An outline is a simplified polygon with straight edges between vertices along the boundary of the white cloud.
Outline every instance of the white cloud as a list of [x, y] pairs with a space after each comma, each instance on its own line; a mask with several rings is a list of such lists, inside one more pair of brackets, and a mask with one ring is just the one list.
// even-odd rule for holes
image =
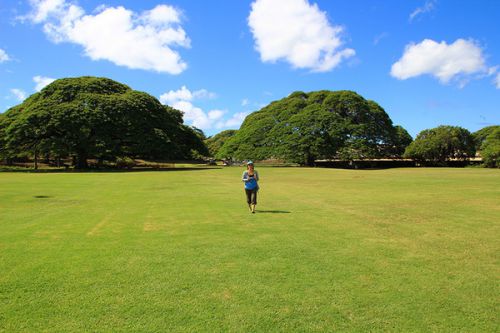
[[193, 92], [193, 98], [200, 99], [214, 99], [218, 96], [215, 93], [207, 91], [206, 89], [202, 89]]
[[172, 107], [181, 111], [184, 113], [184, 121], [189, 123], [191, 125], [204, 130], [210, 129], [212, 125], [212, 121], [204, 111], [200, 108], [195, 106], [189, 101], [179, 100], [171, 105]]
[[185, 101], [191, 101], [194, 99], [212, 99], [216, 98], [216, 94], [205, 89], [202, 89], [191, 92], [186, 86], [182, 86], [178, 91], [171, 90], [165, 93], [160, 96], [160, 101], [164, 104], [172, 104], [182, 100]]
[[237, 113], [233, 114], [231, 118], [227, 120], [223, 121], [217, 123], [216, 128], [220, 129], [223, 128], [231, 128], [235, 129], [239, 128], [244, 120], [249, 114], [249, 112], [239, 112], [241, 113]]
[[21, 19], [29, 19], [35, 23], [41, 23], [47, 20], [53, 13], [57, 13], [63, 11], [66, 4], [64, 0], [29, 0], [30, 3], [33, 9], [31, 13], [25, 16], [21, 17]]
[[430, 12], [435, 9], [436, 0], [427, 0], [423, 6], [421, 7], [416, 8], [410, 15], [409, 17], [409, 21], [411, 22], [419, 15], [421, 15]]
[[10, 58], [8, 54], [2, 49], [0, 49], [0, 63], [2, 63], [10, 60]]
[[248, 105], [249, 104], [249, 100], [246, 98], [241, 101], [241, 106], [243, 106], [243, 107]]
[[160, 102], [164, 104], [170, 104], [180, 100], [185, 100], [189, 101], [193, 99], [193, 96], [191, 92], [186, 86], [182, 86], [181, 89], [175, 91], [171, 90], [165, 93], [160, 96]]
[[180, 12], [176, 9], [174, 7], [162, 4], [157, 6], [153, 9], [145, 12], [142, 17], [146, 23], [150, 22], [153, 24], [161, 26], [161, 25], [165, 24], [169, 25], [171, 23], [180, 23], [181, 19], [180, 18]]
[[316, 4], [311, 4], [306, 0], [257, 0], [252, 3], [248, 23], [255, 40], [255, 46], [263, 62], [275, 62], [279, 60], [287, 61], [295, 68], [305, 68], [317, 72], [326, 72], [339, 65], [341, 61], [354, 55], [355, 51], [349, 48], [342, 48], [341, 35], [343, 31], [343, 27], [331, 25], [325, 12], [321, 11]]
[[36, 84], [35, 89], [37, 92], [42, 90], [43, 88], [51, 83], [56, 80], [54, 78], [39, 76], [35, 76], [34, 78], [33, 76], [33, 80]]
[[[193, 104], [195, 100], [208, 99], [212, 99], [216, 97], [216, 94], [205, 89], [197, 90], [193, 92], [189, 90], [186, 86], [182, 86], [179, 90], [171, 90], [161, 95], [160, 98], [161, 103], [170, 105], [170, 106], [183, 112], [184, 114], [184, 121], [188, 124], [204, 130], [209, 130], [215, 128], [235, 127], [240, 125], [247, 113], [238, 113], [233, 115], [228, 119], [223, 119], [228, 113], [228, 111], [220, 109], [213, 109], [207, 112], [206, 112], [201, 108]], [[244, 114], [243, 118], [240, 117]]]
[[20, 89], [14, 88], [10, 90], [13, 95], [15, 96], [17, 100], [21, 102], [25, 100], [27, 96], [27, 93]]
[[215, 109], [208, 112], [208, 118], [211, 120], [217, 120], [223, 117], [226, 112], [227, 111]]
[[495, 80], [495, 84], [497, 89], [500, 89], [500, 74], [499, 72], [496, 76]]
[[187, 64], [182, 60], [180, 54], [172, 48], [177, 47], [190, 47], [190, 40], [180, 24], [182, 15], [181, 11], [171, 6], [165, 5], [159, 5], [152, 9], [141, 13], [136, 13], [121, 6], [117, 7], [107, 7], [99, 6], [99, 11], [95, 15], [85, 14], [84, 9], [75, 4], [61, 0], [30, 0], [33, 12], [19, 19], [23, 20], [29, 20], [35, 23], [43, 24], [43, 29], [47, 36], [55, 43], [66, 42], [73, 43], [83, 46], [85, 55], [94, 60], [108, 60], [117, 65], [135, 69], [149, 70], [173, 74], [179, 74], [187, 68]]
[[417, 44], [412, 43], [406, 46], [403, 56], [395, 63], [391, 67], [391, 75], [396, 78], [402, 80], [426, 74], [434, 76], [442, 83], [447, 83], [453, 80], [460, 81], [460, 84], [466, 83], [474, 74], [483, 75], [487, 74], [489, 70], [486, 66], [482, 50], [474, 41], [470, 40], [459, 39], [450, 45], [445, 42], [439, 43], [430, 39], [426, 39]]

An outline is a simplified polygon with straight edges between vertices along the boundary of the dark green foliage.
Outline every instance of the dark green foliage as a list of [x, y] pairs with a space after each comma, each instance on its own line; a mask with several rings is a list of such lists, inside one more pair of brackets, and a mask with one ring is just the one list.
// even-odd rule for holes
[[500, 168], [500, 126], [497, 126], [483, 141], [481, 147], [481, 155], [483, 159], [484, 165], [488, 167], [493, 167]]
[[210, 156], [217, 157], [215, 158], [222, 159], [228, 157], [226, 156], [220, 156], [219, 151], [226, 141], [232, 137], [236, 134], [237, 130], [225, 130], [205, 140], [205, 144], [206, 144], [210, 154]]
[[410, 145], [412, 143], [413, 139], [409, 133], [401, 126], [397, 125], [396, 127], [395, 125], [395, 137], [394, 154], [398, 156], [402, 156], [404, 154], [406, 147]]
[[481, 146], [486, 138], [496, 130], [500, 128], [500, 125], [495, 125], [491, 126], [488, 126], [481, 129], [477, 131], [472, 134], [474, 138], [476, 146], [476, 150], [481, 150]]
[[162, 105], [157, 99], [145, 93], [133, 90], [127, 86], [106, 78], [82, 77], [57, 80], [29, 98], [23, 103], [8, 110], [0, 122], [0, 138], [3, 154], [9, 156], [30, 153], [36, 157], [49, 155], [55, 158], [72, 156], [77, 167], [82, 168], [87, 167], [87, 159], [94, 158], [100, 161], [107, 160], [115, 160], [117, 156], [124, 157], [152, 159], [191, 159], [191, 151], [195, 150], [203, 154], [208, 152], [196, 130], [182, 124], [182, 113], [170, 107]]
[[452, 126], [439, 126], [439, 127], [425, 130], [419, 133], [416, 138], [406, 149], [404, 156], [410, 158], [420, 161], [426, 161], [444, 164], [448, 160], [453, 159], [464, 160], [475, 156], [475, 147], [474, 140], [470, 132], [464, 128]]
[[233, 157], [237, 159], [259, 159], [277, 158], [302, 164], [312, 165], [316, 159], [340, 158], [349, 160], [358, 159], [388, 157], [396, 157], [401, 154], [408, 142], [404, 129], [395, 127], [386, 112], [375, 102], [366, 100], [361, 96], [351, 91], [321, 91], [306, 93], [298, 91], [291, 94], [286, 98], [273, 102], [259, 111], [252, 113], [246, 118], [237, 134], [226, 142], [219, 152], [220, 155]]

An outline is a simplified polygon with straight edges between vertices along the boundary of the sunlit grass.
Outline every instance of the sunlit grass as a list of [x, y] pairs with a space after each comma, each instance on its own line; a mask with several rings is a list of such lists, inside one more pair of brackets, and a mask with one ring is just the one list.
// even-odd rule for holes
[[370, 171], [296, 168], [260, 168], [261, 184], [256, 215], [248, 213], [240, 179], [243, 169], [235, 168], [163, 172], [48, 174], [0, 173], [0, 331], [249, 331], [402, 331], [493, 332], [499, 328], [499, 278], [500, 171], [485, 169], [401, 169]]

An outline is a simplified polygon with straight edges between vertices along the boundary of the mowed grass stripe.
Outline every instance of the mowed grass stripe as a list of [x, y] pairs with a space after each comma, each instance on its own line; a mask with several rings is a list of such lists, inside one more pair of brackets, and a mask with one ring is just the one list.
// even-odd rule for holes
[[403, 169], [362, 171], [302, 168], [258, 168], [262, 179], [256, 215], [248, 213], [240, 180], [242, 168], [162, 172], [66, 174], [0, 173], [0, 330], [11, 332], [22, 331], [313, 331], [494, 331], [499, 327], [498, 310], [500, 173], [496, 170], [476, 169]]

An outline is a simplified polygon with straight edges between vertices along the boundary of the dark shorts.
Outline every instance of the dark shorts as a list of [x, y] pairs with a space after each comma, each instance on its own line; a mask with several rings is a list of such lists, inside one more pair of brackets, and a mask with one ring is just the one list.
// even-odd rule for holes
[[245, 189], [246, 196], [247, 198], [247, 202], [249, 205], [252, 204], [256, 205], [257, 203], [257, 195], [258, 189], [255, 189], [251, 190]]

